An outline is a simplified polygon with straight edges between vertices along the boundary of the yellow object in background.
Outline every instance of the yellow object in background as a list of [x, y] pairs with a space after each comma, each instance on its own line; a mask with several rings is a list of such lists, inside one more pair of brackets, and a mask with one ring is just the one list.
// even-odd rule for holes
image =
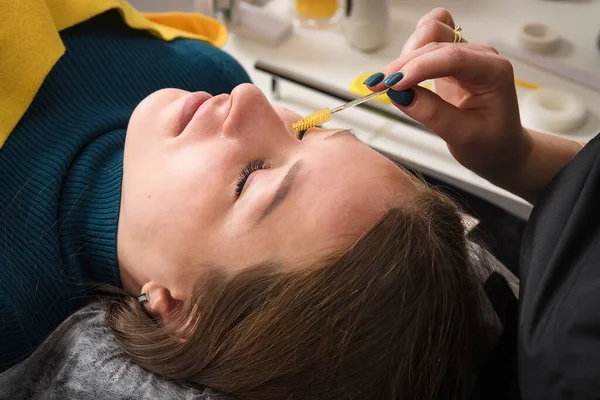
[[[358, 96], [365, 96], [372, 93], [368, 88], [363, 82], [370, 76], [375, 72], [367, 72], [357, 77], [351, 84], [349, 90], [352, 93]], [[520, 79], [515, 79], [514, 81], [516, 86], [531, 90], [536, 90], [540, 88], [540, 85], [527, 81]], [[389, 97], [385, 95], [381, 95], [372, 100], [385, 104], [391, 104]], [[432, 80], [425, 80], [418, 85], [429, 90], [434, 90], [433, 84]]]
[[334, 17], [337, 12], [338, 6], [338, 0], [294, 0], [296, 13], [301, 17], [307, 19], [328, 19]]
[[300, 27], [312, 29], [326, 29], [334, 25], [339, 19], [342, 13], [340, 12], [340, 0], [288, 0], [290, 2], [293, 14]]
[[419, 86], [423, 87], [429, 90], [434, 90], [433, 84], [431, 80], [427, 80], [420, 83]]
[[[370, 76], [375, 72], [367, 72], [357, 77], [351, 84], [349, 90], [352, 93], [358, 96], [365, 96], [373, 92], [368, 88], [363, 82]], [[540, 85], [527, 81], [518, 78], [514, 80], [516, 86], [531, 90], [536, 90], [540, 88]], [[392, 104], [391, 101], [387, 95], [381, 95], [372, 100], [385, 104]], [[418, 85], [429, 90], [434, 90], [433, 83], [431, 80], [425, 80]]]
[[535, 90], [540, 88], [540, 86], [536, 84], [520, 79], [515, 79], [515, 85], [518, 86], [528, 89]]
[[[367, 73], [363, 74], [356, 78], [352, 83], [349, 90], [352, 93], [358, 96], [365, 96], [372, 93], [363, 82], [370, 76], [374, 73], [372, 71]], [[381, 95], [372, 100], [387, 104], [391, 104], [391, 101], [387, 95]]]
[[[352, 93], [359, 96], [364, 96], [372, 93], [363, 82], [370, 76], [375, 72], [368, 72], [361, 75], [354, 80], [351, 84], [349, 90]], [[382, 95], [375, 98], [374, 100], [384, 104], [392, 104], [391, 101], [387, 95]], [[430, 80], [422, 82], [418, 85], [432, 91], [433, 87]]]

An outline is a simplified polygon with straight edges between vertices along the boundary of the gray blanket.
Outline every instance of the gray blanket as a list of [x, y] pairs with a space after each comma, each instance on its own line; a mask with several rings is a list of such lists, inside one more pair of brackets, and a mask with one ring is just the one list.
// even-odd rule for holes
[[192, 390], [161, 379], [137, 366], [122, 353], [104, 319], [104, 310], [98, 302], [82, 308], [59, 326], [30, 357], [0, 375], [0, 399], [28, 399], [61, 400], [72, 399], [83, 400], [168, 399], [224, 400], [228, 398], [208, 389], [203, 391]]

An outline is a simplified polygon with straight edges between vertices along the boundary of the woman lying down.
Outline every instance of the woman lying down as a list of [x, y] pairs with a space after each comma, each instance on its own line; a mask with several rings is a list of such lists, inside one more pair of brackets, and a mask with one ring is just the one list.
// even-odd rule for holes
[[272, 106], [233, 59], [205, 42], [180, 38], [169, 43], [128, 27], [116, 11], [108, 11], [60, 32], [66, 51], [50, 71], [27, 110], [0, 149], [1, 234], [0, 239], [0, 362], [4, 370], [22, 360], [90, 296], [89, 284], [102, 283], [115, 287], [107, 300], [107, 320], [124, 352], [137, 364], [162, 377], [197, 387], [210, 387], [240, 399], [403, 399], [464, 398], [470, 391], [481, 359], [488, 346], [489, 316], [481, 278], [490, 266], [469, 247], [458, 207], [446, 197], [425, 185], [343, 129], [311, 129], [297, 140], [290, 127], [301, 115]]

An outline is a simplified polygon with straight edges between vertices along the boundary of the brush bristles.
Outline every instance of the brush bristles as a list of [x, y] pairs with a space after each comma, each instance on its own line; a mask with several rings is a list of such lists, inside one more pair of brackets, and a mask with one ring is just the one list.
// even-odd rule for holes
[[292, 127], [297, 135], [311, 128], [315, 127], [324, 123], [328, 121], [331, 117], [331, 110], [328, 108], [324, 108], [307, 116], [293, 124]]

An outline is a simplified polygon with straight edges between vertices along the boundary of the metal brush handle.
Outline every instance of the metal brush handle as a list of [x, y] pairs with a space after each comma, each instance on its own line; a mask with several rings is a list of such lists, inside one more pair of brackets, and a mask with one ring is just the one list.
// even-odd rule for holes
[[366, 102], [379, 96], [387, 92], [388, 90], [387, 88], [386, 90], [378, 92], [374, 92], [366, 96], [357, 99], [342, 105], [331, 110], [332, 115], [333, 114], [361, 104]]

